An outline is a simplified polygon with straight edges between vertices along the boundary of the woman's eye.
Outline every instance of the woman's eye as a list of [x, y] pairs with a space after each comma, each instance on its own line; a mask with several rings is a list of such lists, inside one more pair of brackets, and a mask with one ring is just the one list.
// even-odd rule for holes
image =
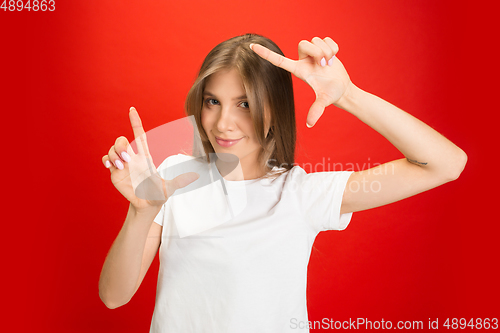
[[220, 103], [215, 99], [211, 98], [207, 98], [209, 99], [205, 99], [207, 100], [205, 101], [207, 105], [217, 105]]
[[249, 108], [249, 106], [248, 102], [242, 102], [240, 105], [244, 108]]

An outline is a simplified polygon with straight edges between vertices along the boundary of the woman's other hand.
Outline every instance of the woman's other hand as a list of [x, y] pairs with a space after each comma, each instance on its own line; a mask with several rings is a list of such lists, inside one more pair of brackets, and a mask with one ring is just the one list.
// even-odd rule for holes
[[310, 108], [307, 118], [307, 123], [308, 127], [312, 127], [322, 115], [326, 107], [333, 104], [338, 106], [341, 99], [348, 91], [352, 85], [349, 76], [340, 60], [336, 56], [339, 49], [337, 44], [329, 37], [322, 39], [318, 37], [314, 37], [311, 41], [302, 40], [298, 46], [299, 60], [292, 60], [282, 56], [258, 44], [251, 44], [251, 49], [260, 56], [275, 65], [288, 71], [307, 83], [314, 91], [316, 95], [316, 99]]
[[136, 154], [126, 138], [122, 136], [117, 138], [114, 145], [110, 149], [107, 155], [103, 156], [102, 161], [106, 168], [110, 170], [112, 183], [117, 189], [132, 205], [137, 210], [143, 210], [155, 206], [160, 206], [179, 188], [185, 187], [200, 177], [197, 173], [192, 172], [180, 175], [172, 180], [165, 180], [161, 178], [156, 169], [149, 151], [146, 134], [142, 126], [141, 120], [136, 109], [132, 107], [129, 113], [130, 122], [133, 130], [138, 152]]

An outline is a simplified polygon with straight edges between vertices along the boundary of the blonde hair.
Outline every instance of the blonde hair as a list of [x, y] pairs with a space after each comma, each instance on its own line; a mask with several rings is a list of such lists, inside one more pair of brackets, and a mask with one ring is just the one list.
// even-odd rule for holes
[[[248, 34], [234, 37], [219, 44], [209, 52], [202, 65], [197, 78], [189, 92], [185, 104], [185, 109], [187, 116], [194, 116], [200, 135], [201, 147], [193, 147], [193, 155], [200, 156], [202, 148], [209, 162], [209, 154], [215, 152], [201, 124], [201, 113], [203, 105], [203, 94], [207, 79], [213, 74], [220, 71], [236, 69], [241, 76], [247, 96], [255, 132], [262, 149], [258, 157], [259, 163], [264, 170], [271, 169], [275, 166], [282, 168], [278, 173], [286, 172], [293, 167], [294, 159], [296, 136], [295, 111], [292, 78], [289, 72], [273, 65], [260, 57], [250, 49], [250, 44], [260, 44], [277, 53], [283, 55], [283, 53], [276, 44], [266, 37], [254, 34]], [[270, 126], [267, 136], [265, 136], [265, 114], [268, 110], [270, 117]]]

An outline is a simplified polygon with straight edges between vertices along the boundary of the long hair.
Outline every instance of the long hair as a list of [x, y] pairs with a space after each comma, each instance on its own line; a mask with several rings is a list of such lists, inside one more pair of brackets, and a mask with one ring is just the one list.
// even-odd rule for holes
[[[285, 70], [275, 66], [260, 57], [250, 49], [250, 44], [260, 44], [279, 54], [284, 55], [277, 45], [268, 38], [254, 34], [247, 34], [240, 36], [234, 37], [219, 44], [209, 52], [202, 65], [197, 78], [189, 92], [185, 104], [185, 109], [187, 116], [194, 116], [200, 135], [201, 147], [193, 147], [193, 154], [201, 155], [202, 148], [209, 162], [209, 154], [215, 152], [201, 124], [201, 113], [203, 105], [203, 94], [207, 79], [214, 73], [221, 71], [236, 69], [241, 76], [248, 100], [252, 120], [257, 138], [262, 148], [258, 158], [259, 162], [263, 169], [271, 169], [276, 166], [286, 169], [281, 172], [285, 172], [293, 168], [296, 138], [295, 110], [292, 80], [291, 74]], [[265, 136], [265, 118], [266, 110], [270, 116], [270, 126], [267, 136]]]

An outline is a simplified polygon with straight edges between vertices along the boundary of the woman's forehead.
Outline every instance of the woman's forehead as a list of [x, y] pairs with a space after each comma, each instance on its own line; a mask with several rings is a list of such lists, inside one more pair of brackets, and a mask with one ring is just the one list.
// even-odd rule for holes
[[209, 76], [206, 80], [204, 89], [204, 93], [210, 93], [214, 95], [220, 94], [221, 95], [237, 95], [239, 96], [246, 95], [246, 90], [240, 73], [235, 69], [226, 70], [228, 69], [217, 72]]

